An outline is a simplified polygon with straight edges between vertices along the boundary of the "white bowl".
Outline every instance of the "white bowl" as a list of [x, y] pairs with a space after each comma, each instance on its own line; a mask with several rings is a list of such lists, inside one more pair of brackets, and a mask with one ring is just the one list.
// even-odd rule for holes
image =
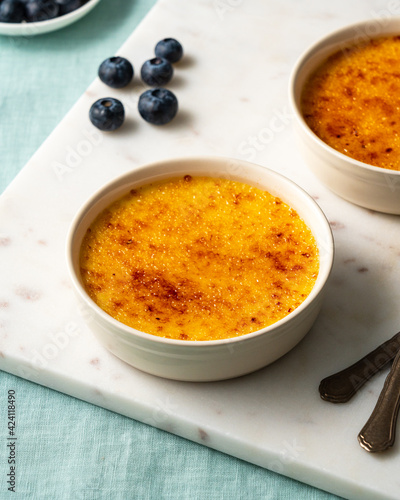
[[[266, 366], [285, 354], [297, 344], [311, 328], [321, 307], [323, 294], [333, 262], [334, 246], [330, 227], [323, 213], [313, 199], [295, 184], [279, 174], [257, 165], [243, 161], [216, 157], [203, 157], [166, 160], [140, 167], [112, 181], [91, 197], [78, 212], [71, 226], [67, 241], [67, 261], [72, 281], [83, 306], [90, 313], [85, 315], [89, 319], [88, 324], [102, 344], [119, 358], [140, 370], [162, 377], [187, 381], [211, 381], [231, 378], [246, 374]], [[81, 281], [79, 266], [79, 253], [83, 236], [96, 216], [111, 203], [136, 187], [151, 182], [188, 174], [225, 178], [247, 183], [268, 191], [289, 204], [296, 210], [310, 228], [317, 242], [320, 255], [320, 270], [314, 288], [304, 302], [285, 318], [266, 328], [240, 337], [210, 341], [191, 341], [167, 339], [138, 331], [115, 320], [96, 305], [87, 294]]]
[[47, 33], [63, 28], [77, 21], [90, 12], [101, 0], [89, 0], [87, 3], [74, 11], [59, 17], [46, 21], [27, 23], [28, 22], [16, 23], [6, 23], [0, 22], [0, 35], [13, 36], [20, 36], [29, 37]]
[[322, 141], [309, 127], [302, 116], [300, 105], [300, 100], [303, 87], [308, 77], [329, 55], [349, 45], [365, 41], [372, 37], [396, 34], [400, 34], [400, 18], [388, 19], [384, 18], [366, 21], [345, 27], [326, 36], [314, 44], [301, 55], [293, 70], [290, 81], [290, 99], [295, 118], [294, 123], [295, 130], [300, 150], [310, 168], [323, 183], [334, 192], [345, 199], [355, 204], [377, 211], [394, 214], [400, 214], [400, 171], [394, 171], [369, 165], [351, 158], [335, 150]]

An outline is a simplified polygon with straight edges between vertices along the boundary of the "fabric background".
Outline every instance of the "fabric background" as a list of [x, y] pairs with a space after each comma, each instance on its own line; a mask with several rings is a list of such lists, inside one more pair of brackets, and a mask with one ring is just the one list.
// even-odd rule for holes
[[[331, 500], [337, 497], [194, 443], [5, 373], [0, 371], [0, 498], [98, 500], [194, 499], [205, 500], [222, 499]], [[0, 37], [0, 193], [5, 189], [94, 78], [100, 62], [115, 52], [154, 4], [156, 0], [103, 0], [88, 16], [71, 26], [56, 32], [32, 38], [16, 38]], [[17, 400], [17, 494], [7, 492], [7, 392], [15, 389]]]

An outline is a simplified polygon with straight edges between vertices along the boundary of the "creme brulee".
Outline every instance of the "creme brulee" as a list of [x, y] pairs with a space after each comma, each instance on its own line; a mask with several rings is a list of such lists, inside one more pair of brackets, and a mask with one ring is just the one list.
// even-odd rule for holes
[[215, 340], [240, 336], [263, 328], [285, 317], [302, 303], [312, 290], [318, 274], [319, 260], [317, 245], [311, 231], [294, 209], [269, 193], [243, 183], [208, 177], [187, 177], [146, 185], [132, 191], [102, 212], [91, 225], [83, 239], [80, 258], [81, 273], [84, 285], [90, 296], [102, 309], [117, 320], [138, 330], [162, 337], [185, 340]]
[[365, 43], [347, 47], [335, 53], [319, 66], [306, 83], [301, 100], [302, 113], [308, 125], [320, 139], [341, 153], [367, 164], [391, 170], [400, 170], [400, 36], [389, 36], [369, 40]]

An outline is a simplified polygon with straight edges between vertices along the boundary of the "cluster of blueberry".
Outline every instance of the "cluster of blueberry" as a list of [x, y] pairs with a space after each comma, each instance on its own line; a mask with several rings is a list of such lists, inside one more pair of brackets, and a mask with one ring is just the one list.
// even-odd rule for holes
[[[162, 87], [170, 81], [173, 75], [173, 69], [172, 64], [179, 61], [183, 55], [182, 45], [176, 40], [172, 38], [166, 38], [157, 43], [155, 50], [156, 57], [145, 62], [141, 69], [141, 77], [144, 83], [155, 88], [148, 90], [141, 94], [138, 104], [139, 113], [144, 120], [155, 125], [163, 125], [171, 121], [176, 115], [178, 108], [178, 102], [176, 96], [169, 90]], [[117, 98], [103, 98], [96, 101], [90, 108], [89, 117], [93, 125], [103, 131], [112, 131], [117, 129], [123, 124], [125, 117], [124, 105]], [[118, 89], [125, 87], [130, 83], [134, 75], [134, 69], [132, 65], [125, 57], [112, 57], [107, 59], [100, 65], [98, 73], [100, 80], [110, 87]]]
[[0, 0], [0, 22], [12, 23], [31, 22], [37, 22], [49, 20], [69, 13], [83, 6], [89, 0]]

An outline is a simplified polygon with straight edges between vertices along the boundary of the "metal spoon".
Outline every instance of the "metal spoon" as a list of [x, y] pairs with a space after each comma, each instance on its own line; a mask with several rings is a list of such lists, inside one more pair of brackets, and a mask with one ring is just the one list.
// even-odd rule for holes
[[321, 398], [332, 403], [344, 403], [350, 400], [357, 391], [371, 378], [393, 360], [400, 349], [400, 332], [349, 367], [322, 380], [319, 387], [319, 390]]
[[366, 450], [370, 452], [380, 452], [384, 451], [393, 445], [395, 440], [396, 423], [399, 409], [400, 399], [400, 350], [394, 360], [390, 371], [387, 377], [375, 407], [370, 417], [358, 436], [358, 440], [361, 446]]

